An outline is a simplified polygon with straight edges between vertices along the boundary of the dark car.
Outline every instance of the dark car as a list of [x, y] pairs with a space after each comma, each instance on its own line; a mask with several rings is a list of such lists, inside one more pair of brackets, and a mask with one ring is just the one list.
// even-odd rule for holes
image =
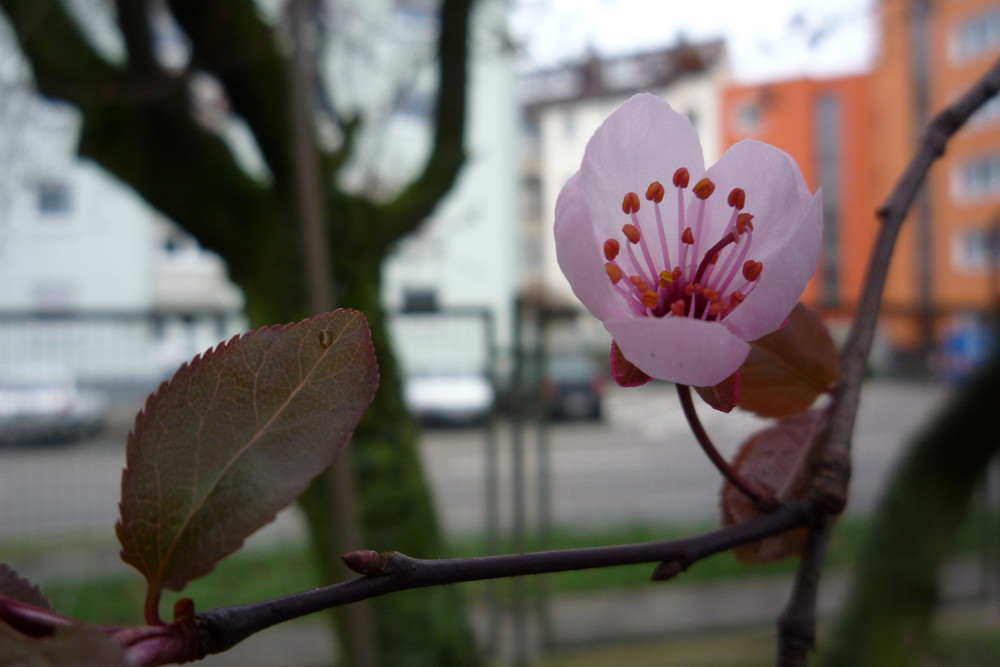
[[570, 420], [585, 419], [599, 421], [603, 419], [604, 378], [593, 358], [582, 352], [572, 354], [554, 354], [547, 359], [544, 365], [545, 371], [541, 379], [541, 394], [546, 403], [548, 413], [552, 418]]

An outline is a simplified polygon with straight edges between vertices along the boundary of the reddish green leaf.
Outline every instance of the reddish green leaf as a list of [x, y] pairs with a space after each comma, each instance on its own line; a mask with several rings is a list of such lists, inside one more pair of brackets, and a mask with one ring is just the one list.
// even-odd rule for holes
[[217, 561], [239, 548], [246, 537], [270, 521], [305, 489], [312, 479], [330, 465], [349, 438], [376, 390], [378, 373], [366, 320], [359, 312], [340, 310], [293, 324], [261, 329], [231, 340], [185, 364], [149, 398], [128, 439], [127, 464], [122, 481], [121, 519], [116, 527], [124, 560], [139, 570], [148, 581], [147, 619], [153, 621], [161, 589], [180, 590], [192, 579], [211, 571]]
[[612, 378], [619, 386], [627, 388], [641, 386], [651, 381], [651, 377], [627, 360], [624, 356], [616, 342], [612, 341], [610, 356], [610, 366]]
[[765, 417], [783, 418], [808, 409], [819, 395], [829, 390], [840, 377], [839, 358], [834, 344], [825, 327], [815, 314], [800, 303], [791, 313], [785, 327], [751, 343], [751, 352], [740, 370], [742, 385], [739, 400], [739, 407]]
[[[737, 472], [755, 485], [770, 490], [778, 501], [802, 499], [808, 493], [809, 477], [809, 458], [811, 446], [826, 420], [825, 413], [820, 411], [807, 411], [784, 420], [774, 426], [756, 433], [741, 445], [732, 463]], [[752, 564], [772, 562], [800, 554], [808, 536], [805, 528], [790, 531], [736, 548], [733, 552], [741, 562]], [[721, 493], [722, 525], [733, 525], [761, 516], [761, 512], [746, 495], [725, 480]]]
[[38, 587], [20, 575], [6, 564], [0, 562], [0, 594], [41, 609], [51, 610], [51, 606], [47, 598]]
[[738, 405], [741, 392], [742, 383], [740, 371], [737, 371], [721, 382], [711, 387], [698, 387], [694, 388], [701, 398], [714, 409], [726, 413], [730, 412]]

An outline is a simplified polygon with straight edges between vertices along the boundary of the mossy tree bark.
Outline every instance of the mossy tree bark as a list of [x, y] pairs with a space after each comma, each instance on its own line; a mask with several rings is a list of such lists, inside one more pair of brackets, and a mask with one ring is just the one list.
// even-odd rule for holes
[[[169, 1], [169, 9], [192, 43], [190, 69], [178, 73], [162, 68], [153, 55], [148, 0], [116, 0], [117, 22], [128, 56], [123, 64], [110, 63], [98, 54], [61, 3], [39, 3], [35, 0], [0, 0], [42, 95], [76, 105], [84, 119], [78, 151], [130, 186], [155, 208], [176, 221], [227, 260], [232, 277], [245, 291], [249, 316], [255, 325], [292, 321], [310, 315], [295, 212], [288, 105], [282, 102], [289, 91], [287, 57], [277, 46], [274, 27], [261, 20], [253, 0]], [[396, 549], [419, 557], [439, 555], [442, 540], [417, 453], [417, 431], [401, 400], [399, 373], [389, 343], [379, 290], [381, 265], [392, 244], [418, 227], [452, 186], [464, 160], [467, 41], [472, 0], [442, 0], [438, 46], [439, 87], [433, 147], [422, 171], [392, 200], [380, 203], [338, 188], [336, 174], [351, 153], [357, 121], [343, 122], [344, 141], [337, 151], [324, 151], [315, 143], [330, 220], [325, 220], [339, 305], [359, 309], [368, 316], [380, 364], [380, 388], [350, 446], [366, 543], [357, 548]], [[477, 662], [461, 599], [453, 587], [385, 598], [376, 602], [376, 623], [385, 665], [469, 665]], [[221, 137], [194, 119], [188, 81], [195, 69], [210, 73], [222, 84], [233, 112], [245, 121], [270, 171], [271, 180], [263, 183], [244, 172]], [[334, 572], [333, 527], [323, 499], [328, 497], [326, 476], [309, 493], [304, 506], [327, 578]]]

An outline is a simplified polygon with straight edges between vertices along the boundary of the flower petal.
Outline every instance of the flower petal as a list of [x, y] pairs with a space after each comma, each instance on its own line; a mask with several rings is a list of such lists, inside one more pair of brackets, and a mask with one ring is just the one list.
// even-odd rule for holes
[[[662, 99], [650, 94], [638, 94], [629, 99], [610, 115], [594, 134], [587, 146], [580, 171], [589, 211], [602, 243], [605, 238], [618, 237], [623, 224], [628, 221], [621, 208], [623, 197], [629, 192], [636, 192], [642, 197], [650, 183], [657, 180], [669, 189], [674, 172], [680, 167], [686, 167], [694, 180], [704, 171], [704, 159], [697, 134], [687, 117], [675, 111]], [[672, 207], [666, 207], [665, 212], [673, 220]]]
[[594, 316], [602, 320], [617, 317], [627, 317], [631, 312], [623, 299], [618, 295], [605, 270], [601, 250], [604, 239], [598, 241], [583, 196], [579, 171], [569, 180], [560, 193], [556, 204], [554, 229], [557, 260], [575, 295]]
[[753, 341], [778, 329], [798, 302], [809, 280], [816, 270], [822, 242], [823, 214], [821, 193], [817, 193], [809, 202], [809, 206], [800, 220], [790, 229], [786, 229], [786, 236], [781, 243], [754, 258], [763, 262], [764, 268], [758, 283], [743, 303], [722, 321], [734, 334], [747, 341]]
[[655, 378], [696, 386], [711, 386], [723, 381], [738, 369], [749, 354], [750, 346], [734, 335], [725, 327], [714, 323], [682, 317], [620, 319], [605, 321], [605, 325], [626, 358], [642, 371]]

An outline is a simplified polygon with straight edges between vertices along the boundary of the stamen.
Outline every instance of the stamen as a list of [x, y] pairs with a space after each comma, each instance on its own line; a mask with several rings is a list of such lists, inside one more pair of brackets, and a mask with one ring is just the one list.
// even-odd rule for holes
[[734, 188], [730, 193], [727, 201], [728, 205], [738, 210], [742, 210], [744, 208], [745, 204], [746, 195], [744, 190], [740, 188]]
[[752, 222], [753, 215], [748, 213], [741, 213], [737, 216], [736, 225], [737, 233], [741, 235], [754, 229]]
[[641, 295], [641, 300], [644, 305], [651, 310], [656, 309], [659, 304], [657, 292], [651, 290], [647, 290]]
[[605, 258], [609, 261], [613, 261], [618, 255], [620, 251], [620, 243], [614, 239], [607, 239], [604, 244], [604, 252]]
[[708, 178], [702, 178], [692, 189], [693, 194], [698, 198], [702, 200], [708, 199], [713, 193], [716, 187], [714, 183]]
[[617, 284], [624, 276], [624, 274], [620, 267], [613, 261], [608, 261], [605, 265], [606, 272], [613, 284]]
[[757, 262], [753, 260], [747, 260], [743, 265], [742, 273], [745, 279], [751, 282], [756, 281], [761, 275], [763, 266], [761, 262]]
[[662, 184], [658, 181], [654, 181], [648, 186], [646, 194], [646, 199], [657, 203], [661, 203], [665, 194], [665, 190]]
[[686, 227], [683, 232], [681, 239], [683, 244], [692, 245], [694, 242], [694, 237], [691, 227]]
[[674, 282], [674, 277], [672, 272], [667, 270], [663, 270], [659, 275], [660, 279], [660, 287], [666, 287]]
[[633, 192], [629, 192], [624, 197], [622, 207], [623, 212], [627, 214], [638, 212], [640, 208], [640, 201], [638, 195]]
[[625, 224], [622, 229], [623, 233], [630, 242], [634, 244], [638, 244], [640, 240], [641, 236], [640, 230], [633, 224]]
[[685, 304], [682, 299], [678, 299], [670, 305], [670, 312], [675, 316], [684, 316]]
[[681, 167], [674, 172], [673, 179], [673, 186], [681, 188], [687, 188], [690, 180], [690, 174], [687, 168]]

